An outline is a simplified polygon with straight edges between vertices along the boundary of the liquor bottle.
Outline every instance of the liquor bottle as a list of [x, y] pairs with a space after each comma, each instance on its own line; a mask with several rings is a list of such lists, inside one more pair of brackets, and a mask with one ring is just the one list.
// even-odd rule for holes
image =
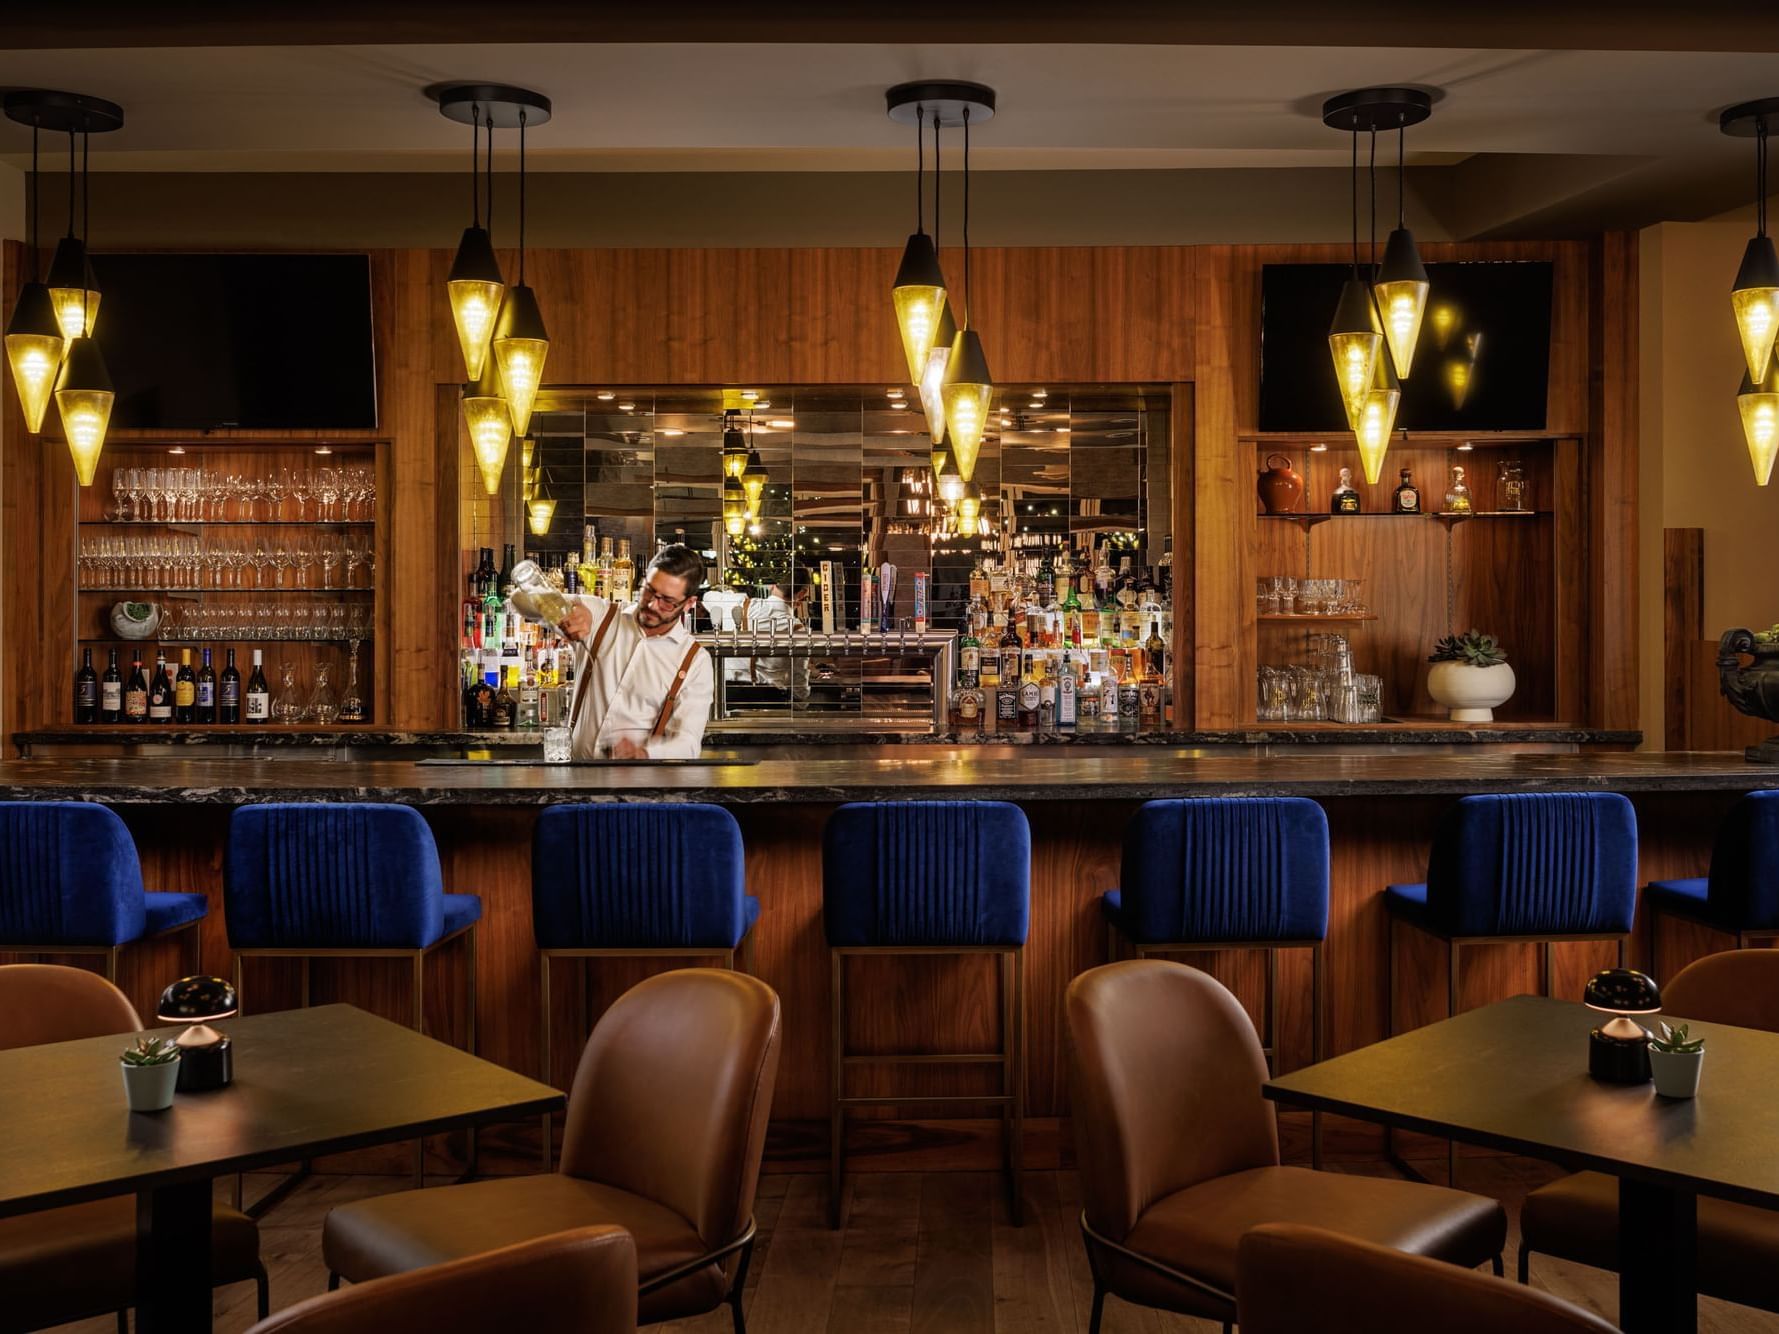
[[92, 664], [91, 647], [83, 648], [83, 663], [74, 676], [74, 719], [76, 723], [93, 723], [99, 720], [99, 683]]
[[218, 721], [223, 724], [237, 724], [241, 722], [241, 678], [236, 666], [235, 650], [229, 647], [226, 651], [226, 663], [220, 679], [218, 706]]
[[109, 649], [109, 663], [100, 681], [100, 703], [99, 714], [101, 722], [114, 723], [121, 721], [123, 714], [123, 682], [118, 667], [117, 649]]
[[1108, 669], [1102, 676], [1100, 686], [1101, 692], [1099, 709], [1100, 723], [1103, 728], [1114, 731], [1118, 730], [1119, 712], [1119, 684], [1115, 675]]
[[148, 720], [149, 686], [143, 671], [142, 659], [138, 655], [133, 661], [132, 672], [124, 692], [124, 716], [129, 722], [144, 723]]
[[602, 538], [596, 568], [594, 595], [616, 601], [616, 594], [614, 574], [613, 538], [607, 536]]
[[952, 693], [949, 708], [950, 727], [953, 732], [962, 735], [975, 735], [981, 731], [982, 725], [980, 693], [974, 684], [966, 684], [961, 682]]
[[1173, 552], [1172, 548], [1173, 540], [1171, 535], [1164, 537], [1163, 553], [1157, 566], [1156, 577], [1156, 587], [1164, 605], [1171, 605]]
[[1067, 649], [1065, 648], [1057, 685], [1056, 726], [1059, 731], [1074, 732], [1077, 724], [1077, 680], [1073, 663]]
[[508, 595], [511, 587], [515, 560], [513, 543], [504, 543], [503, 548], [503, 558], [496, 580], [496, 592], [503, 601]]
[[969, 594], [972, 602], [986, 602], [989, 591], [989, 577], [979, 554], [969, 574], [968, 582]]
[[1159, 617], [1153, 617], [1151, 621], [1150, 630], [1145, 646], [1147, 657], [1147, 674], [1158, 683], [1165, 678], [1166, 669], [1167, 646], [1159, 632]]
[[1103, 611], [1114, 607], [1115, 574], [1110, 564], [1110, 542], [1102, 544], [1099, 559], [1093, 573], [1096, 607]]
[[167, 670], [165, 655], [157, 652], [156, 666], [149, 682], [148, 721], [152, 723], [170, 723], [173, 718], [173, 684]]
[[1352, 472], [1350, 467], [1342, 467], [1339, 471], [1339, 481], [1332, 494], [1329, 512], [1336, 514], [1359, 514], [1362, 508], [1360, 495], [1352, 484]]
[[631, 544], [629, 538], [623, 538], [619, 540], [618, 554], [613, 563], [611, 579], [614, 599], [627, 605], [633, 597], [635, 585], [635, 565], [631, 550]]
[[[999, 646], [998, 681], [1003, 685], [1011, 685], [1016, 691], [1020, 680], [1021, 642], [1018, 634], [1016, 618], [1009, 612], [1005, 620]], [[1013, 719], [1006, 719], [1010, 724]]]
[[958, 681], [962, 686], [974, 687], [979, 683], [982, 667], [981, 645], [972, 626], [967, 626], [958, 642]]
[[1058, 699], [1058, 687], [1057, 678], [1047, 670], [1042, 670], [1039, 681], [1039, 716], [1038, 731], [1045, 733], [1053, 733], [1056, 729]]
[[995, 732], [1008, 733], [1017, 729], [1019, 721], [1019, 700], [1020, 684], [1017, 671], [1017, 655], [1013, 659], [1015, 665], [1010, 671], [1004, 667], [998, 679], [995, 695]]
[[1451, 469], [1451, 481], [1445, 496], [1445, 512], [1457, 514], [1468, 514], [1473, 512], [1473, 506], [1471, 492], [1465, 481], [1465, 472], [1462, 466], [1454, 465]]
[[539, 726], [540, 690], [538, 679], [533, 669], [527, 667], [521, 676], [516, 724], [520, 729], [534, 729]]
[[216, 695], [216, 677], [212, 662], [212, 650], [207, 647], [202, 650], [202, 663], [196, 678], [195, 711], [194, 721], [200, 724], [214, 724], [217, 720]]
[[504, 671], [500, 678], [500, 684], [493, 698], [491, 709], [490, 725], [497, 730], [510, 730], [514, 728], [517, 709], [517, 703], [508, 685], [507, 676]]
[[1410, 468], [1404, 467], [1399, 472], [1399, 484], [1392, 495], [1392, 513], [1409, 514], [1421, 512], [1421, 501], [1419, 492], [1413, 482]]
[[1061, 637], [1064, 645], [1076, 648], [1083, 648], [1084, 640], [1083, 613], [1082, 605], [1076, 588], [1072, 582], [1067, 587], [1061, 605], [1062, 629]]
[[489, 547], [481, 547], [479, 563], [474, 571], [475, 595], [478, 603], [485, 602], [497, 582], [497, 575], [493, 560], [493, 549]]
[[[268, 724], [271, 717], [271, 697], [269, 687], [263, 671], [263, 651], [255, 648], [252, 652], [252, 669], [245, 688], [244, 703], [244, 721], [250, 724]], [[225, 671], [225, 700], [227, 674]]]
[[1025, 656], [1023, 669], [1020, 676], [1017, 725], [1020, 730], [1034, 732], [1038, 730], [1040, 719], [1041, 689], [1036, 662], [1036, 654], [1028, 652]]
[[196, 679], [191, 667], [191, 649], [181, 649], [181, 661], [174, 683], [174, 721], [183, 724], [191, 724], [195, 719], [196, 693]]

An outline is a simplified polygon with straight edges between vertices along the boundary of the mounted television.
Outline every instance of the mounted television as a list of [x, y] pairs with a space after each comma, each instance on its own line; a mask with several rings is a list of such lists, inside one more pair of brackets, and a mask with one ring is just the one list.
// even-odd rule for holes
[[91, 257], [102, 301], [95, 332], [117, 391], [112, 427], [194, 431], [220, 428], [326, 430], [376, 427], [377, 420], [369, 261], [366, 255], [106, 253]]
[[[1428, 263], [1431, 292], [1409, 378], [1403, 381], [1397, 428], [1413, 431], [1541, 430], [1545, 427], [1551, 333], [1552, 267], [1548, 262], [1478, 262]], [[1349, 268], [1341, 264], [1264, 265], [1262, 276], [1262, 340], [1258, 429], [1265, 431], [1337, 432], [1347, 429], [1326, 336]]]

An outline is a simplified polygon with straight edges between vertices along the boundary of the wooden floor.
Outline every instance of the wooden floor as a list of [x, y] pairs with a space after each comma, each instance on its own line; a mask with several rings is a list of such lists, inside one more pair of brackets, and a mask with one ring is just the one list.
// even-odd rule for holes
[[[1073, 1172], [1030, 1173], [1026, 1181], [1027, 1223], [1021, 1228], [1010, 1226], [1002, 1177], [991, 1173], [869, 1173], [851, 1178], [847, 1225], [838, 1233], [827, 1229], [824, 1177], [776, 1174], [762, 1178], [757, 1213], [762, 1241], [750, 1274], [747, 1313], [750, 1334], [1086, 1334], [1091, 1287], [1076, 1222], [1081, 1205]], [[262, 1222], [262, 1241], [275, 1309], [324, 1290], [319, 1241], [321, 1222], [331, 1206], [408, 1186], [406, 1178], [321, 1175], [307, 1180]], [[1549, 1166], [1518, 1158], [1466, 1159], [1461, 1185], [1503, 1199], [1514, 1221], [1524, 1192], [1556, 1174]], [[1539, 1258], [1533, 1264], [1533, 1283], [1613, 1319], [1616, 1311], [1616, 1279], [1600, 1271]], [[1104, 1334], [1216, 1334], [1212, 1323], [1140, 1309], [1109, 1299]], [[1779, 1332], [1779, 1317], [1702, 1298], [1699, 1329], [1710, 1334], [1747, 1331]], [[217, 1295], [217, 1334], [238, 1334], [253, 1324], [253, 1286], [244, 1283]], [[655, 1329], [682, 1334], [730, 1334], [727, 1311]], [[72, 1334], [115, 1334], [114, 1322], [107, 1318], [61, 1327]], [[1507, 1267], [1513, 1273], [1518, 1226], [1510, 1231]], [[1382, 1164], [1344, 1169], [1388, 1172]], [[1444, 1161], [1428, 1164], [1429, 1174], [1442, 1171]]]

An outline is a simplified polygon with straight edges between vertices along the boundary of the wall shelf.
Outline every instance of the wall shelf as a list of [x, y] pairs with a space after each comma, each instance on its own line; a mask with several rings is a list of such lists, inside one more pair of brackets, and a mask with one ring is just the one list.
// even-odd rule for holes
[[1256, 618], [1259, 623], [1288, 623], [1301, 625], [1321, 623], [1350, 623], [1374, 621], [1380, 619], [1374, 611], [1363, 613], [1319, 614], [1285, 613], [1258, 613]]

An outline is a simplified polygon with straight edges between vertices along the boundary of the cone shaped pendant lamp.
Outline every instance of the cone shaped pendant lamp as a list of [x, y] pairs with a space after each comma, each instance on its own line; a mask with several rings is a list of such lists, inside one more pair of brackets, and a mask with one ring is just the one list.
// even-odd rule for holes
[[1767, 139], [1770, 125], [1779, 124], [1779, 98], [1769, 98], [1728, 107], [1720, 116], [1720, 129], [1731, 136], [1756, 138], [1756, 235], [1749, 240], [1731, 292], [1732, 308], [1744, 354], [1749, 382], [1759, 384], [1766, 378], [1779, 328], [1779, 256], [1767, 231]]
[[55, 396], [64, 432], [80, 486], [92, 485], [107, 432], [115, 397], [112, 381], [97, 342], [83, 335], [71, 340], [56, 387]]
[[464, 385], [462, 409], [472, 449], [487, 495], [499, 495], [505, 463], [513, 433], [507, 403], [500, 395], [494, 368], [486, 364], [480, 380]]
[[1400, 385], [1389, 357], [1380, 357], [1377, 363], [1373, 382], [1359, 401], [1354, 429], [1366, 482], [1375, 485], [1379, 480], [1400, 403]]
[[1357, 430], [1360, 405], [1375, 380], [1377, 367], [1382, 354], [1383, 337], [1374, 325], [1372, 295], [1356, 269], [1345, 282], [1329, 334], [1329, 343], [1338, 385], [1350, 429]]
[[1769, 360], [1767, 374], [1758, 382], [1744, 372], [1737, 400], [1747, 446], [1757, 484], [1764, 487], [1770, 483], [1776, 457], [1779, 457], [1779, 359]]
[[48, 287], [37, 278], [40, 255], [38, 223], [41, 187], [39, 165], [39, 120], [32, 118], [32, 169], [28, 184], [30, 192], [28, 251], [30, 258], [30, 279], [23, 284], [5, 330], [4, 344], [28, 432], [40, 434], [67, 344]]
[[[482, 224], [482, 175], [480, 169], [480, 134], [484, 110], [479, 102], [470, 103], [472, 131], [472, 224], [463, 231], [447, 280], [447, 294], [468, 380], [480, 380], [505, 291], [505, 283], [495, 255], [490, 232]], [[492, 158], [492, 124], [489, 130], [489, 154]]]
[[523, 264], [521, 260], [521, 280], [507, 291], [493, 339], [493, 359], [497, 366], [500, 386], [508, 406], [514, 432], [521, 435], [527, 432], [549, 349], [549, 341], [534, 292], [523, 280]]
[[925, 371], [918, 383], [918, 394], [927, 423], [930, 441], [936, 446], [945, 441], [946, 425], [943, 394], [943, 385], [957, 331], [949, 304], [941, 313], [939, 337], [928, 355]]
[[[925, 106], [917, 101], [914, 105], [914, 121], [917, 132], [917, 230], [908, 237], [892, 288], [892, 301], [912, 385], [921, 385], [929, 356], [940, 335], [940, 324], [947, 300], [945, 281], [939, 264], [936, 241], [924, 230], [924, 129], [927, 115]], [[934, 121], [937, 176], [938, 118], [935, 114]]]
[[971, 482], [989, 419], [995, 389], [980, 336], [968, 323], [971, 267], [970, 218], [970, 152], [972, 107], [966, 104], [960, 112], [963, 134], [963, 214], [964, 298], [958, 332], [954, 339], [941, 382], [945, 438], [959, 475], [965, 484]]
[[1372, 283], [1383, 334], [1399, 378], [1409, 376], [1429, 296], [1430, 282], [1413, 237], [1405, 222], [1405, 149], [1406, 121], [1398, 120], [1397, 223], [1387, 239], [1381, 263]]
[[65, 340], [91, 334], [96, 324], [100, 302], [100, 294], [83, 241], [71, 234], [59, 240], [45, 281]]

